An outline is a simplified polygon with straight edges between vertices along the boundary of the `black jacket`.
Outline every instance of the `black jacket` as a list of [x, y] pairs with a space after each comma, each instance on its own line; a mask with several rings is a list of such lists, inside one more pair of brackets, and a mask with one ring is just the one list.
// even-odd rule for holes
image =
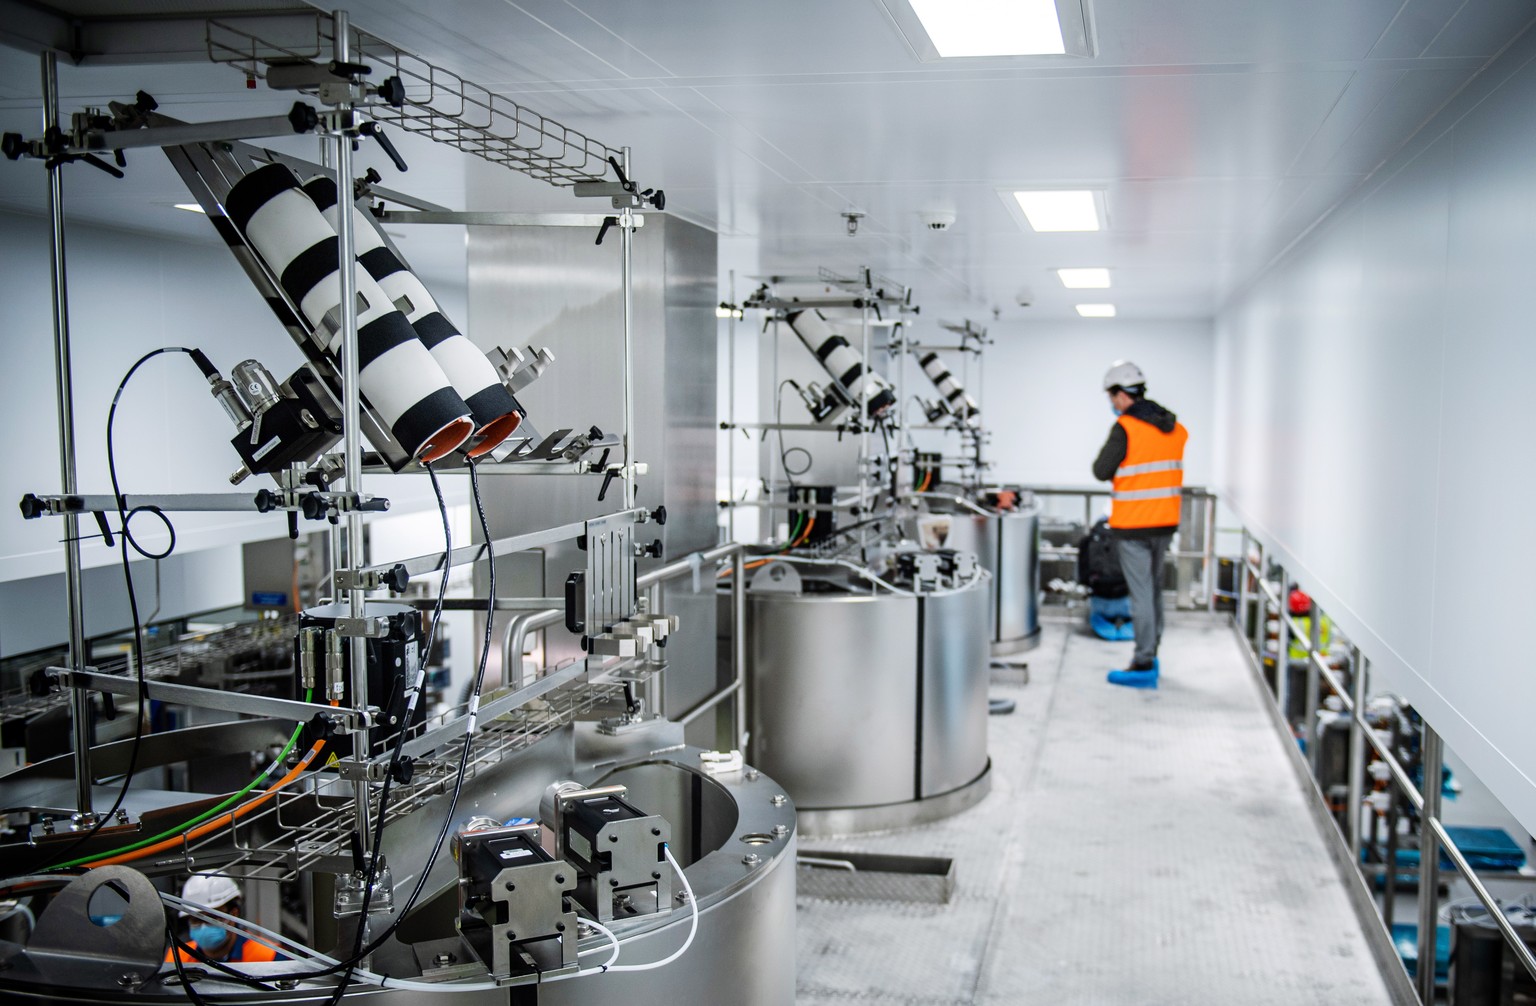
[[[1117, 422], [1112, 427], [1108, 437], [1093, 464], [1093, 476], [1100, 481], [1111, 481], [1124, 459], [1128, 448], [1127, 438], [1123, 427]], [[1135, 401], [1125, 414], [1148, 423], [1165, 433], [1172, 432], [1178, 420], [1175, 414], [1152, 400], [1143, 398]], [[1164, 528], [1115, 529], [1115, 534], [1121, 537], [1136, 538], [1154, 537], [1167, 534], [1176, 529], [1176, 525]]]

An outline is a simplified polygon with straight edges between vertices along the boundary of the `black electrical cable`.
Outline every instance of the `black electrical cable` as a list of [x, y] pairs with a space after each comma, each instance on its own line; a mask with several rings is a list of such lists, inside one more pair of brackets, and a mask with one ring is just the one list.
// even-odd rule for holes
[[[148, 700], [140, 616], [128, 556], [130, 546], [145, 558], [160, 559], [169, 556], [175, 545], [175, 532], [168, 517], [158, 507], [142, 506], [128, 510], [120, 486], [115, 464], [114, 428], [116, 411], [127, 385], [142, 365], [157, 356], [172, 353], [185, 353], [207, 374], [207, 357], [197, 350], [185, 347], [171, 346], [158, 348], [143, 355], [125, 373], [113, 396], [106, 424], [106, 447], [109, 475], [115, 507], [119, 518], [119, 545], [122, 570], [128, 597], [133, 631], [131, 647], [137, 678], [135, 728], [126, 774], [110, 809], [103, 814], [98, 814], [91, 828], [75, 839], [47, 863], [32, 867], [32, 872], [41, 872], [51, 868], [53, 864], [68, 861], [79, 847], [96, 836], [120, 809], [136, 773], [143, 734], [144, 715]], [[130, 522], [133, 515], [145, 511], [155, 513], [166, 524], [171, 540], [163, 552], [155, 553], [142, 548], [131, 533]], [[77, 666], [84, 666], [85, 654], [71, 654], [71, 661]], [[75, 730], [89, 730], [89, 723], [75, 723]]]
[[[345, 961], [337, 987], [328, 1002], [335, 1006], [345, 993], [356, 967], [372, 948], [364, 949], [367, 932], [368, 914], [376, 881], [383, 833], [390, 794], [406, 738], [410, 731], [410, 717], [406, 717], [398, 732], [383, 781], [371, 847], [375, 853], [367, 863], [364, 889], [356, 938], [350, 958]], [[426, 648], [419, 654], [418, 665], [424, 665], [429, 656], [441, 614], [451, 568], [449, 557], [452, 550], [451, 531], [446, 504], [436, 472], [430, 462], [423, 462], [434, 490], [444, 528], [444, 561], [439, 593], [425, 641]], [[375, 945], [376, 946], [389, 936], [415, 902], [415, 893]], [[355, 566], [360, 557], [351, 557]], [[430, 860], [422, 877], [431, 867]]]
[[[365, 948], [361, 942], [375, 878], [372, 872], [378, 859], [372, 861], [362, 909], [363, 924], [359, 926], [360, 938], [350, 958], [326, 967], [296, 972], [263, 975], [262, 980], [269, 982], [312, 979], [340, 973], [342, 977], [330, 1002], [336, 1003], [344, 993], [358, 964], [368, 955], [376, 951], [391, 937], [420, 898], [430, 873], [451, 829], [462, 788], [471, 744], [466, 736], [448, 810], [432, 850], [412, 892], [392, 922]], [[432, 483], [444, 527], [445, 557], [452, 549], [447, 508], [436, 473], [430, 464], [424, 464]], [[428, 654], [441, 613], [450, 567], [445, 559], [438, 600], [434, 610], [434, 622], [427, 636]], [[204, 956], [194, 947], [192, 952], [199, 960], [220, 972], [235, 978], [246, 978], [250, 976]], [[482, 528], [488, 528], [473, 463], [470, 467], [471, 483]], [[387, 775], [376, 825], [376, 850], [385, 815], [385, 799], [393, 773]], [[474, 695], [479, 695], [489, 652], [487, 645], [482, 650]], [[391, 763], [392, 768], [399, 755], [409, 724], [402, 727]], [[494, 564], [492, 564], [489, 613], [494, 611]], [[491, 630], [488, 624], [487, 639]]]

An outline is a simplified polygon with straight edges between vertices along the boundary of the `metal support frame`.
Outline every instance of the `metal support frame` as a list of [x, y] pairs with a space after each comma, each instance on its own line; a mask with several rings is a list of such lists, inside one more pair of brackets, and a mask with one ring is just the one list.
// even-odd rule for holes
[[[143, 685], [149, 699], [180, 705], [304, 723], [319, 715], [335, 719], [344, 731], [360, 730], [372, 724], [373, 714], [361, 703], [351, 707], [334, 707], [293, 700], [174, 683], [169, 681], [149, 680]], [[77, 694], [88, 694], [92, 691], [124, 696], [137, 696], [139, 685], [134, 677], [70, 668], [47, 668], [47, 673], [62, 686], [75, 689]]]
[[[73, 390], [66, 260], [62, 162], [47, 168], [54, 351], [62, 493], [73, 496], [77, 490], [77, 464], [74, 430]], [[69, 659], [72, 669], [82, 671], [86, 666], [82, 571], [78, 516], [71, 513], [64, 516], [65, 580], [69, 628]], [[87, 692], [76, 690], [71, 701], [71, 729], [75, 768], [76, 800], [80, 814], [92, 816], [92, 776], [90, 754], [93, 730], [91, 698]], [[44, 51], [41, 60], [44, 135], [60, 127], [57, 52]]]
[[[1438, 913], [1439, 856], [1443, 852], [1486, 909], [1515, 956], [1531, 977], [1536, 980], [1536, 957], [1504, 914], [1499, 903], [1452, 840], [1440, 818], [1444, 744], [1432, 726], [1424, 722], [1421, 748], [1424, 776], [1422, 791], [1396, 757], [1390, 740], [1382, 740], [1364, 719], [1369, 661], [1357, 648], [1355, 656], [1352, 688], [1346, 689], [1321, 651], [1314, 645], [1308, 654], [1309, 667], [1336, 693], [1350, 717], [1350, 826], [1343, 835], [1335, 831], [1329, 840], [1347, 849], [1351, 865], [1358, 875], [1359, 851], [1362, 841], [1359, 821], [1363, 783], [1364, 750], [1367, 744], [1389, 771], [1391, 779], [1420, 817], [1419, 930], [1417, 991], [1422, 1004], [1434, 1003], [1435, 931]], [[1263, 563], [1249, 563], [1245, 555], [1238, 574], [1256, 577], [1261, 612], [1269, 602], [1281, 606], [1285, 597], [1262, 578]], [[1256, 647], [1239, 613], [1233, 624], [1256, 660], [1262, 656], [1262, 646]], [[1394, 854], [1387, 863], [1388, 906], [1392, 903], [1397, 869]], [[1324, 795], [1316, 787], [1315, 766], [1304, 762], [1316, 805], [1323, 805]], [[1282, 606], [1281, 633], [1299, 630]], [[1395, 828], [1389, 827], [1387, 837], [1389, 852], [1396, 850]], [[1320, 624], [1322, 612], [1314, 603], [1313, 626]], [[1276, 704], [1279, 722], [1284, 722], [1284, 706]], [[1251, 537], [1245, 527], [1244, 542]]]

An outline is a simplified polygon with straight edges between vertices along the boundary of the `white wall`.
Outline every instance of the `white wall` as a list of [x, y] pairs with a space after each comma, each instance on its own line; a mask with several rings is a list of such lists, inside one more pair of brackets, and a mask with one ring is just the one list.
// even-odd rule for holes
[[[1100, 382], [1107, 367], [1118, 358], [1134, 360], [1148, 376], [1148, 396], [1176, 413], [1191, 433], [1186, 454], [1186, 484], [1208, 485], [1214, 474], [1213, 329], [1208, 321], [1082, 320], [1078, 322], [1054, 323], [1001, 322], [987, 326], [996, 343], [985, 351], [980, 399], [984, 426], [994, 433], [988, 452], [997, 480], [1040, 485], [1094, 485], [1091, 465], [1115, 420]], [[925, 397], [934, 396], [919, 368], [909, 368]]]
[[1536, 681], [1532, 674], [1529, 603], [1536, 560], [1536, 526], [1522, 506], [1536, 490], [1527, 429], [1536, 355], [1528, 290], [1536, 249], [1536, 65], [1536, 37], [1528, 33], [1312, 234], [1223, 312], [1217, 326], [1221, 425], [1217, 487], [1248, 524], [1372, 659], [1383, 685], [1402, 692], [1529, 829], [1536, 830], [1536, 732], [1529, 728]]

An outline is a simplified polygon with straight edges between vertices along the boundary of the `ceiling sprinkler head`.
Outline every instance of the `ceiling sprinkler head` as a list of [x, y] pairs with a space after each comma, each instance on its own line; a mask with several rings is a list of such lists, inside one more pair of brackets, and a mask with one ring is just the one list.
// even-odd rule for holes
[[856, 235], [859, 227], [859, 222], [866, 214], [862, 211], [852, 209], [842, 212], [841, 216], [845, 219], [847, 234], [851, 237]]

